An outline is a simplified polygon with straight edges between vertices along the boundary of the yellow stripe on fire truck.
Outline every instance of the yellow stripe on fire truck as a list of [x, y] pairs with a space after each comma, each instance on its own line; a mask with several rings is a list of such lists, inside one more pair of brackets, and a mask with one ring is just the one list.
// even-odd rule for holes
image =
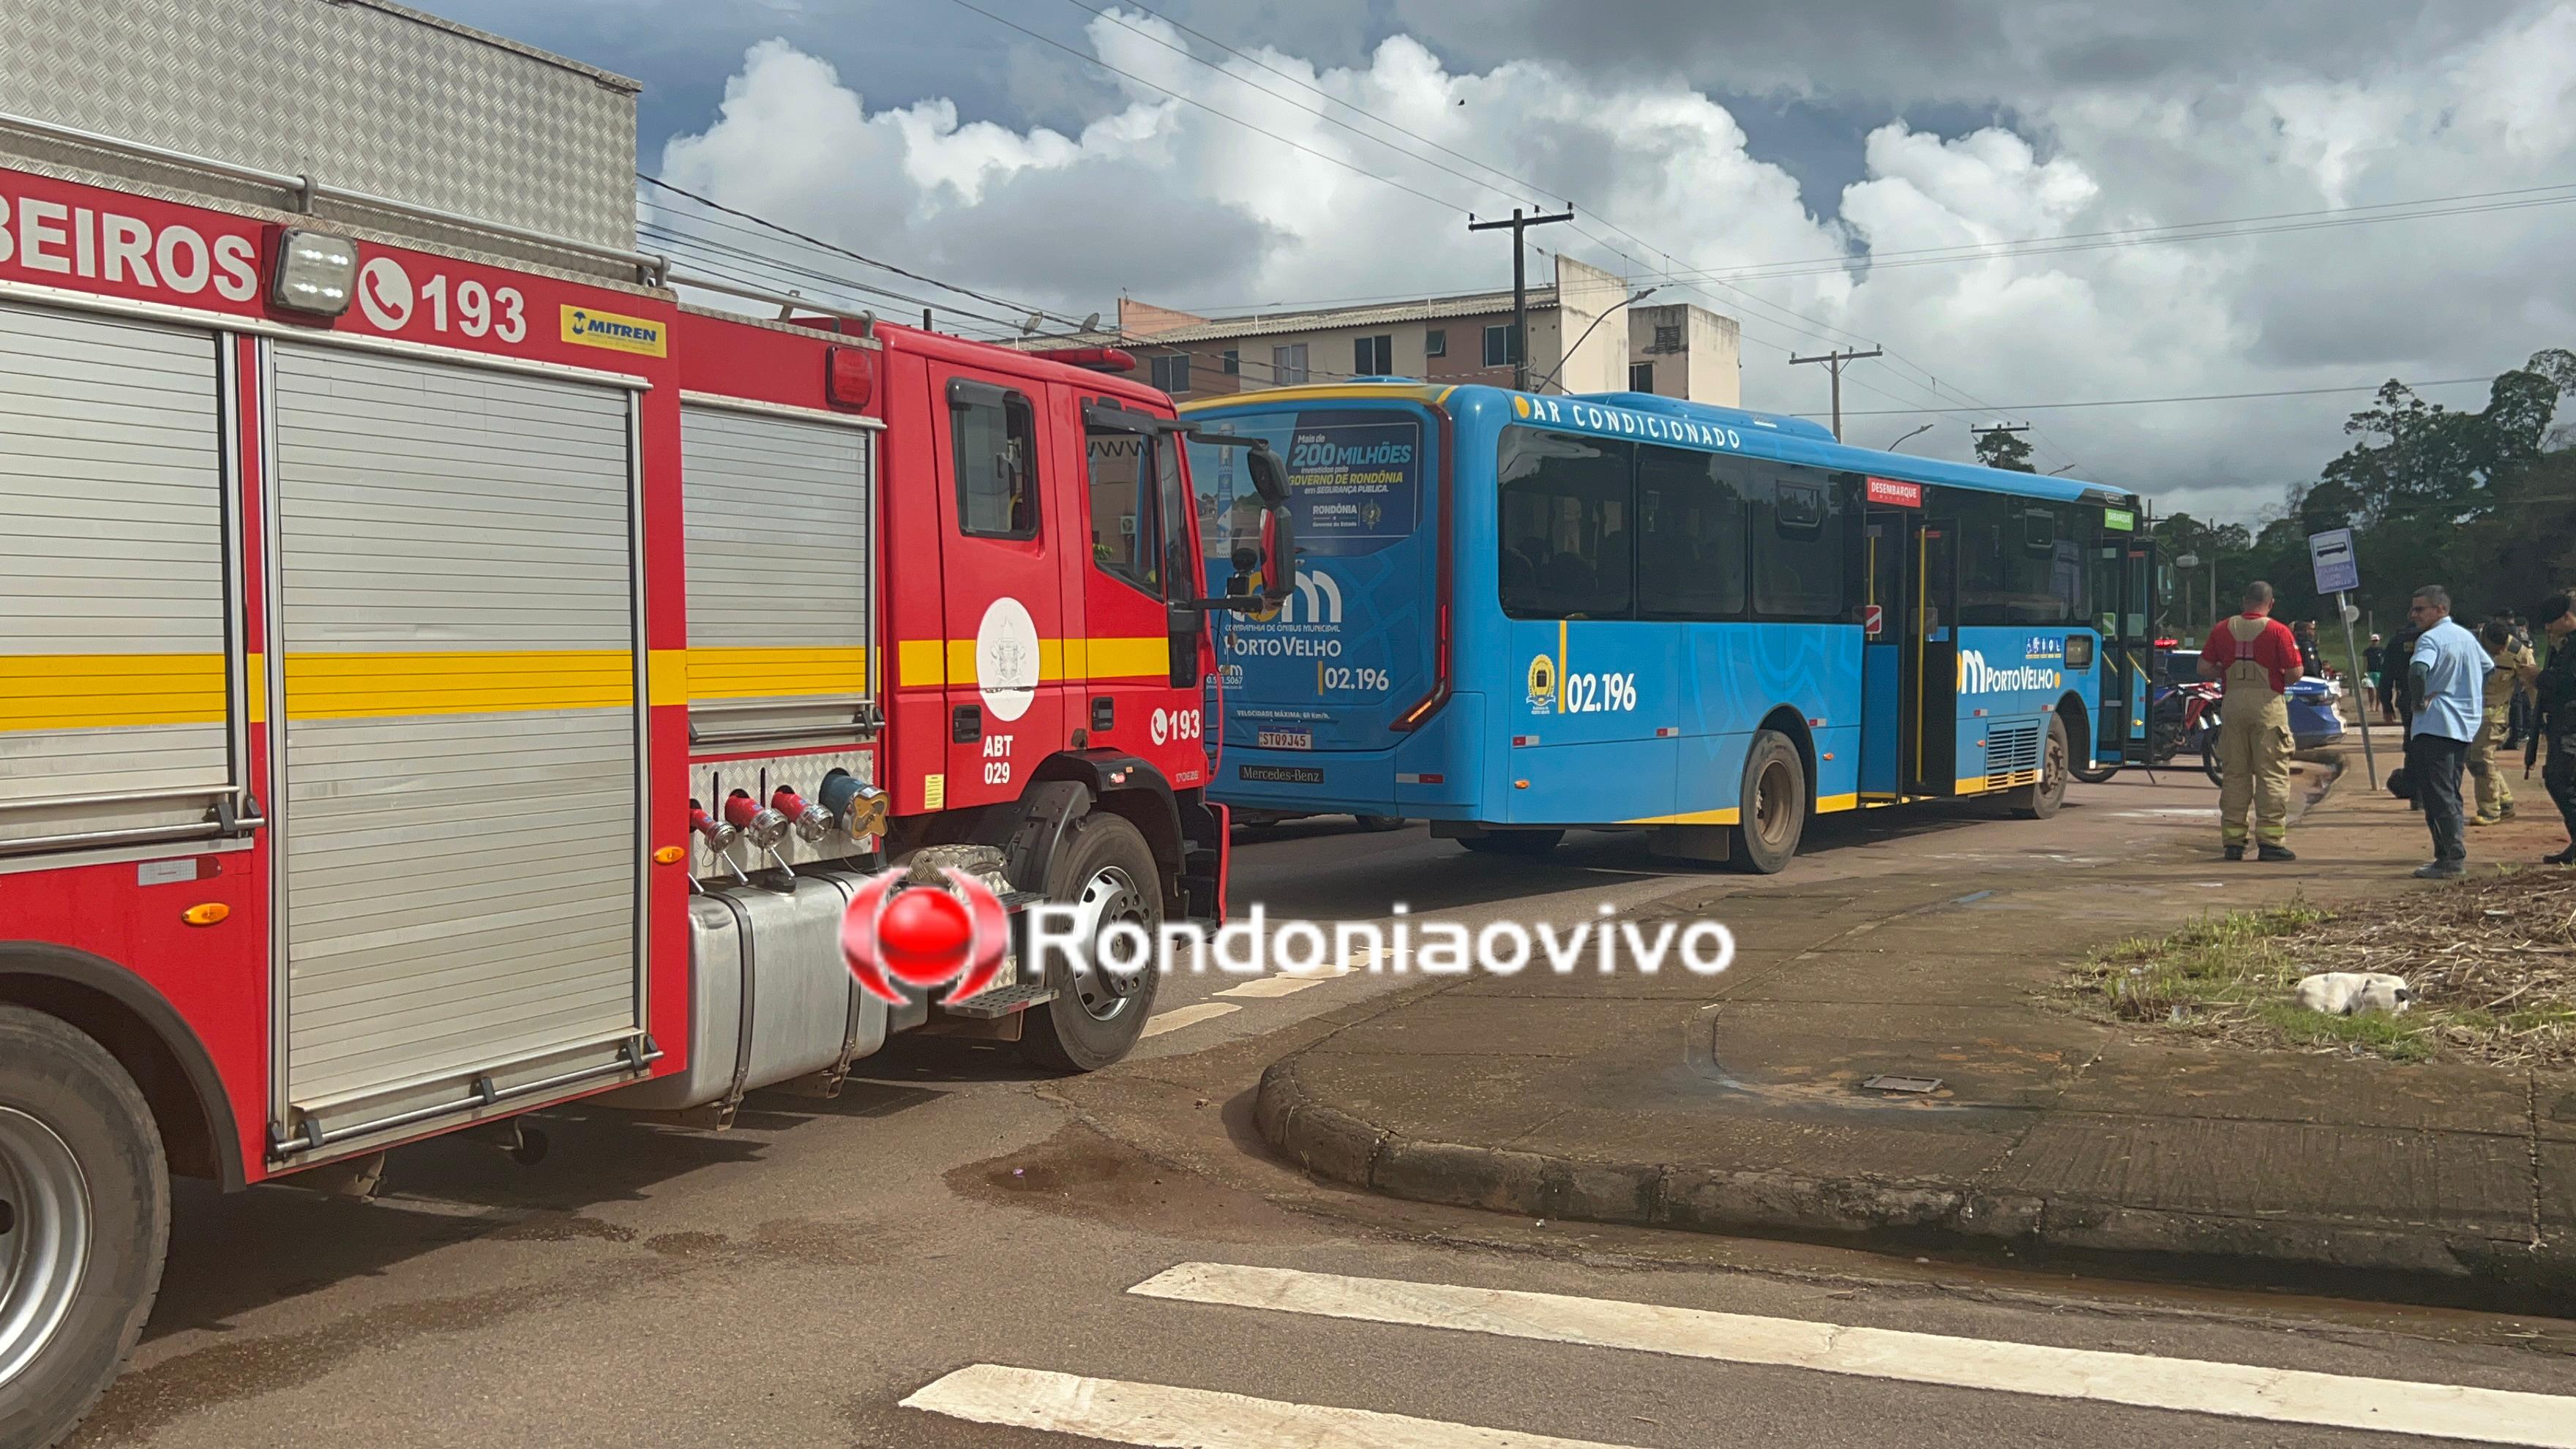
[[225, 719], [227, 691], [224, 654], [213, 652], [177, 654], [0, 655], [0, 732], [210, 723]]
[[[1128, 679], [1169, 676], [1169, 643], [1165, 635], [1040, 640], [1040, 681]], [[975, 639], [928, 640], [901, 640], [898, 645], [899, 682], [905, 686], [977, 683]]]

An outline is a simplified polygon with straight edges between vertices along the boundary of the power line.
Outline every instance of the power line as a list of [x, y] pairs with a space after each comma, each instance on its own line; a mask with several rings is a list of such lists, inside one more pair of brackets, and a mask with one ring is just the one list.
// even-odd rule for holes
[[[2316, 395], [2378, 391], [2385, 383], [2358, 385], [2209, 394], [2091, 400], [2053, 403], [2024, 403], [2000, 407], [1917, 408], [1847, 411], [1845, 417], [1937, 412], [1952, 413], [1990, 411], [2010, 413], [2040, 410], [2057, 410]], [[2412, 391], [2431, 387], [2493, 382], [2494, 375], [2400, 383]], [[1824, 416], [1817, 413], [1796, 413], [1791, 416], [1809, 417]]]
[[[1509, 197], [1510, 193], [1480, 178], [1471, 176], [1399, 146], [1383, 137], [1370, 134], [1324, 112], [1301, 106], [1272, 89], [1255, 84], [1246, 77], [1236, 74], [1182, 46], [1177, 46], [1159, 36], [1130, 23], [1111, 12], [1079, 0], [1067, 0], [1076, 8], [1096, 17], [1108, 20], [1164, 49], [1169, 50], [1265, 96], [1293, 106], [1302, 113], [1393, 151], [1409, 160], [1417, 161], [1478, 186], [1481, 190]], [[1483, 161], [1476, 159], [1348, 101], [1344, 101], [1298, 78], [1276, 68], [1213, 36], [1170, 20], [1139, 4], [1141, 9], [1179, 30], [1205, 41], [1262, 69], [1289, 81], [1297, 87], [1372, 121], [1390, 130], [1474, 165], [1534, 194], [1557, 194]], [[1714, 283], [1740, 298], [1737, 307], [1747, 304], [1824, 327], [1847, 338], [1865, 341], [1859, 335], [1786, 307], [1780, 306], [1724, 281]], [[1577, 234], [1617, 256], [1647, 275], [1675, 277], [1675, 271], [1669, 265], [1661, 269], [1650, 267], [1642, 260], [1577, 222], [1574, 227]], [[1659, 247], [1604, 216], [1603, 223], [1610, 229], [1643, 249], [1663, 255], [1668, 263], [1673, 259], [1669, 249]], [[1937, 400], [1944, 389], [1937, 376], [1928, 369], [1899, 354], [1888, 354], [1920, 374], [1930, 386], [1922, 388], [1930, 396]], [[1069, 46], [1014, 25], [1024, 33], [1113, 73], [1124, 75], [1129, 74], [1086, 57]], [[1685, 291], [1697, 293], [1714, 304], [1726, 306], [1693, 282], [1676, 280], [1675, 284]], [[1833, 337], [1789, 323], [1793, 330], [1833, 345]], [[1986, 405], [1973, 395], [1953, 385], [1946, 390], [1979, 406]], [[1262, 128], [1202, 105], [1210, 112], [1255, 130]], [[1410, 191], [1401, 183], [1371, 172], [1360, 173]], [[1515, 272], [1518, 276], [1523, 253], [1515, 246]], [[1163, 87], [1155, 86], [1157, 90], [1180, 99], [1189, 99]], [[1274, 133], [1263, 131], [1274, 138], [1295, 146]], [[977, 9], [965, 0], [956, 0], [966, 8]], [[1907, 386], [1923, 386], [1907, 380]], [[1000, 19], [978, 9], [989, 18]], [[2041, 446], [2050, 446], [2044, 438]], [[1514, 240], [1520, 240], [1517, 229]], [[2061, 456], [2068, 456], [2052, 447]]]
[[788, 236], [828, 252], [913, 280], [998, 306], [1071, 324], [1069, 320], [1012, 299], [951, 283], [880, 260], [747, 211], [724, 204], [650, 174], [637, 171], [638, 179], [652, 186], [686, 198], [711, 209], [752, 222], [765, 229]]
[[1070, 55], [1081, 62], [1146, 87], [1168, 97], [1265, 136], [1299, 152], [1405, 192], [1455, 213], [1469, 208], [1303, 144], [1169, 88], [1085, 54], [1071, 46], [986, 10], [968, 0], [951, 0], [954, 4]]

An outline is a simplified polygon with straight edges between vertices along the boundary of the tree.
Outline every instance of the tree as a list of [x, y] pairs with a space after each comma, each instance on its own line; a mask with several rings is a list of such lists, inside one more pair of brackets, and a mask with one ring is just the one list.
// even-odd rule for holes
[[2379, 390], [2373, 406], [2352, 414], [2345, 429], [2359, 441], [2323, 468], [2318, 482], [2290, 491], [2291, 511], [2306, 532], [2353, 525], [2368, 604], [2396, 618], [2413, 587], [2438, 581], [2451, 587], [2463, 618], [2525, 606], [2550, 589], [2566, 587], [2576, 560], [2565, 542], [2576, 528], [2576, 504], [2561, 501], [2576, 491], [2576, 462], [2550, 428], [2559, 399], [2576, 390], [2576, 352], [2548, 348], [2493, 380], [2487, 405], [2479, 411], [2458, 411], [2427, 402], [2394, 379]]
[[2036, 472], [2029, 460], [2033, 449], [2016, 434], [1998, 429], [1978, 431], [1974, 450], [1977, 460], [1985, 466], [2012, 471]]

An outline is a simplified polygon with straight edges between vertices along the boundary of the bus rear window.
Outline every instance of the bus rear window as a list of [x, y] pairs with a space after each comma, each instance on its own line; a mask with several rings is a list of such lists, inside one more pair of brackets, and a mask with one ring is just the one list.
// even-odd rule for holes
[[[1423, 480], [1422, 422], [1415, 414], [1384, 409], [1309, 409], [1300, 411], [1225, 417], [1204, 423], [1206, 431], [1260, 438], [1285, 460], [1300, 553], [1327, 557], [1370, 554], [1411, 536], [1420, 515]], [[1190, 462], [1202, 523], [1202, 553], [1211, 561], [1229, 560], [1237, 547], [1257, 547], [1262, 508], [1238, 448], [1191, 443]]]

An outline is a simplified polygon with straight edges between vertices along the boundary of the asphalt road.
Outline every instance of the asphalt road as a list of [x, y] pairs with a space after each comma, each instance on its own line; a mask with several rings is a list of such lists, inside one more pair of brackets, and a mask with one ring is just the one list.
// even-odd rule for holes
[[[2211, 1413], [2276, 1380], [2209, 1363], [2346, 1376], [2309, 1388], [2316, 1404], [2421, 1407], [2425, 1384], [2576, 1395], [2576, 1325], [2181, 1285], [2144, 1286], [1847, 1249], [1560, 1225], [1379, 1201], [1313, 1187], [1253, 1151], [1240, 1100], [1191, 1094], [1202, 1062], [1259, 1060], [1262, 1038], [1405, 981], [1361, 970], [1282, 994], [1243, 993], [1233, 977], [1171, 978], [1159, 1010], [1170, 1028], [1092, 1085], [1132, 1104], [1133, 1140], [1071, 1108], [1000, 1049], [898, 1042], [835, 1102], [763, 1097], [724, 1135], [657, 1127], [601, 1111], [550, 1115], [551, 1156], [528, 1169], [475, 1142], [437, 1141], [396, 1155], [384, 1198], [362, 1203], [285, 1187], [183, 1197], [172, 1266], [148, 1339], [79, 1442], [168, 1446], [670, 1444], [1021, 1446], [1096, 1444], [1823, 1446], [2398, 1444], [2434, 1439]], [[1245, 840], [1234, 876], [1236, 906], [1323, 917], [1536, 918], [1566, 920], [1708, 886], [1708, 872], [1670, 873], [1623, 836], [1579, 836], [1545, 863], [1471, 857], [1417, 829], [1381, 834], [1316, 820]], [[1983, 868], [2109, 857], [2170, 832], [2213, 832], [2213, 791], [2194, 774], [2083, 787], [2054, 822], [2004, 821], [1959, 806], [1833, 819], [1782, 878], [1731, 878], [1756, 891], [1881, 869], [1894, 854]], [[1257, 1306], [1131, 1292], [1186, 1264], [1546, 1294], [1507, 1302], [1298, 1276]], [[2131, 1365], [2145, 1402], [2051, 1397], [2089, 1379], [2062, 1364], [2031, 1369], [2000, 1343], [2190, 1360]], [[2438, 1398], [2443, 1433], [2472, 1435], [2528, 1409], [2576, 1434], [2576, 1404]], [[1765, 1357], [1764, 1343], [1804, 1340], [1831, 1359]]]

